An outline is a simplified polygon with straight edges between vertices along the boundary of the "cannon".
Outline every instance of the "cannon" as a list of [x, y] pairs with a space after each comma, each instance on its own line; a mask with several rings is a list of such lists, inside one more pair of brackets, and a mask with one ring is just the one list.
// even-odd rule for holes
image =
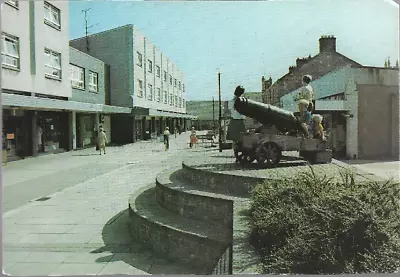
[[259, 165], [276, 166], [280, 161], [283, 151], [298, 151], [300, 156], [311, 163], [327, 163], [332, 161], [332, 152], [327, 146], [327, 142], [317, 139], [311, 139], [305, 138], [301, 135], [302, 129], [299, 118], [293, 113], [272, 105], [260, 103], [243, 97], [244, 89], [237, 86], [235, 93], [235, 98], [234, 109], [241, 114], [254, 119], [262, 125], [257, 129], [240, 133], [240, 139], [234, 142], [234, 150], [236, 161], [242, 164], [251, 163], [256, 160]]

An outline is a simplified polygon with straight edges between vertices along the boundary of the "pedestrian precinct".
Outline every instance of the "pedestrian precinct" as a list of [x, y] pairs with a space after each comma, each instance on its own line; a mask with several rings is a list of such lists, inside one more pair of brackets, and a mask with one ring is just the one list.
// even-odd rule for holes
[[166, 152], [169, 148], [169, 138], [170, 136], [169, 127], [166, 127], [165, 131], [164, 132], [164, 140], [165, 150]]
[[98, 143], [100, 154], [101, 156], [102, 154], [102, 149], [104, 153], [105, 155], [106, 153], [105, 149], [106, 147], [106, 143], [108, 142], [106, 134], [103, 128], [101, 127], [100, 126], [98, 138]]

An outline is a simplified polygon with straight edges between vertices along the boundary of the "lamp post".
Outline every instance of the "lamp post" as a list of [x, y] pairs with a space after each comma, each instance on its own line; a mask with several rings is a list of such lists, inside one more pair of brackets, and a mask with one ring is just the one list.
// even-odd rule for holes
[[221, 99], [220, 82], [220, 74], [221, 74], [219, 70], [218, 71], [218, 86], [219, 104], [219, 152], [222, 152], [222, 114]]
[[214, 96], [212, 100], [213, 112], [213, 132], [215, 135], [215, 115], [214, 100]]

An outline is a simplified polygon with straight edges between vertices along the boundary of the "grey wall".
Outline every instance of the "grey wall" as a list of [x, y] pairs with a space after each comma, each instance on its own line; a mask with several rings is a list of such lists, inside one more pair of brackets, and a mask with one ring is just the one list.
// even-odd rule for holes
[[[70, 100], [74, 101], [90, 103], [99, 104], [105, 104], [105, 64], [101, 61], [86, 54], [74, 48], [70, 47], [70, 64], [72, 64], [84, 68], [85, 76], [85, 89], [77, 89], [72, 87], [72, 96]], [[89, 71], [94, 71], [92, 72], [98, 73], [98, 92], [89, 91]]]
[[93, 35], [88, 37], [89, 45], [89, 51], [86, 47], [86, 38], [82, 38], [70, 41], [69, 45], [103, 61], [111, 67], [110, 76], [111, 105], [126, 107], [133, 107], [133, 102], [131, 97], [129, 96], [133, 94], [134, 85], [133, 82], [134, 78], [133, 73], [133, 25], [128, 25]]

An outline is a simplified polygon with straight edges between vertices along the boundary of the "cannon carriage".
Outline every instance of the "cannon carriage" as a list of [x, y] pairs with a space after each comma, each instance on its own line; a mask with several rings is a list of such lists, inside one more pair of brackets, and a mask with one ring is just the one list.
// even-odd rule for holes
[[234, 151], [237, 162], [244, 164], [252, 163], [256, 160], [259, 165], [276, 166], [280, 162], [283, 151], [298, 151], [300, 156], [311, 163], [329, 163], [332, 159], [332, 153], [328, 146], [327, 142], [317, 139], [304, 138], [302, 135], [302, 128], [298, 117], [293, 113], [272, 105], [256, 102], [241, 96], [245, 90], [239, 87], [235, 91], [236, 98], [234, 105], [234, 109], [241, 114], [254, 119], [263, 125], [254, 130], [249, 130], [245, 132], [240, 132], [240, 139], [234, 142]]

